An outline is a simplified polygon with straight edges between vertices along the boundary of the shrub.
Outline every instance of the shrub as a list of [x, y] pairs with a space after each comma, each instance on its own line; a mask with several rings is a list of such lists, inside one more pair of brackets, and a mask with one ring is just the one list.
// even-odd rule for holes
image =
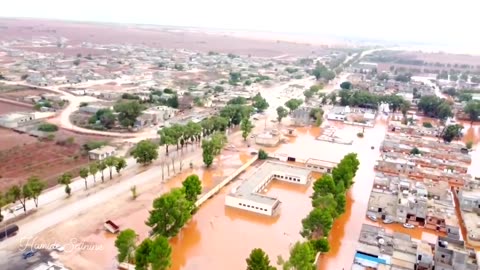
[[85, 107], [89, 105], [89, 103], [87, 102], [81, 102], [79, 106], [80, 107]]
[[53, 134], [49, 134], [49, 135], [45, 137], [45, 140], [49, 141], [53, 141], [55, 139], [55, 135]]
[[362, 138], [364, 137], [364, 133], [363, 132], [359, 132], [358, 134], [357, 132], [357, 137]]
[[473, 141], [468, 141], [466, 144], [466, 148], [468, 149], [472, 149], [473, 145]]
[[48, 123], [44, 123], [42, 124], [38, 127], [39, 132], [40, 131], [47, 132], [54, 132], [58, 131], [58, 126], [57, 126], [53, 124]]
[[105, 141], [91, 141], [84, 144], [83, 147], [86, 151], [88, 151], [99, 148], [107, 144]]
[[260, 149], [258, 153], [258, 157], [260, 160], [264, 160], [268, 158], [268, 153], [262, 149]]
[[423, 127], [427, 128], [431, 128], [434, 126], [429, 122], [423, 122], [422, 126], [423, 124]]

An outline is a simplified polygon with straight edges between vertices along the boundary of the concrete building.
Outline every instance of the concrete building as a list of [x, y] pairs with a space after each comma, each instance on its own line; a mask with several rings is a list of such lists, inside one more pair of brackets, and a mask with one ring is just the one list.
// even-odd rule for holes
[[471, 249], [466, 249], [464, 242], [460, 240], [454, 241], [450, 239], [443, 237], [438, 237], [435, 247], [434, 258], [435, 270], [454, 270], [458, 269], [465, 270], [477, 270], [478, 266], [476, 258], [475, 251]]
[[412, 240], [409, 235], [398, 233], [387, 233], [384, 228], [363, 224], [360, 234], [352, 268], [356, 270], [358, 269], [409, 270], [433, 270], [433, 254], [431, 246], [424, 242], [417, 242]]
[[[392, 177], [382, 174], [377, 173], [369, 200], [367, 213], [373, 215], [382, 220], [388, 219], [400, 223], [408, 223], [418, 226], [422, 226], [429, 229], [446, 233], [449, 238], [456, 240], [461, 239], [460, 232], [459, 223], [455, 213], [453, 198], [446, 182], [440, 182], [438, 189], [433, 187], [432, 182], [427, 182], [427, 184], [402, 177]], [[444, 192], [437, 192], [442, 189]]]
[[275, 179], [292, 183], [305, 185], [311, 181], [311, 171], [305, 168], [299, 167], [277, 162], [267, 161], [247, 176], [238, 187], [233, 188], [231, 192], [226, 196], [225, 203], [228, 206], [257, 213], [259, 214], [271, 216], [276, 213], [281, 203], [279, 199], [260, 194], [258, 193], [265, 189], [271, 181]]
[[91, 150], [87, 153], [89, 153], [89, 159], [92, 160], [103, 160], [110, 156], [114, 156], [116, 152], [116, 148], [111, 146], [106, 145], [108, 146], [103, 146], [99, 148]]
[[293, 123], [293, 125], [298, 126], [306, 126], [310, 124], [311, 123], [310, 112], [311, 108], [306, 107], [302, 107], [293, 111], [291, 115], [291, 119]]
[[103, 105], [97, 104], [88, 104], [88, 105], [80, 107], [79, 110], [79, 111], [90, 114], [94, 114], [98, 112], [100, 110], [106, 109], [110, 109], [111, 107]]
[[142, 114], [138, 117], [137, 121], [136, 126], [145, 126], [150, 124], [154, 124], [154, 125], [162, 123], [165, 121], [174, 117], [177, 110], [173, 108], [166, 106], [156, 106], [148, 109], [142, 112]]
[[270, 146], [277, 146], [280, 141], [280, 133], [277, 131], [273, 130], [269, 132], [268, 131], [257, 135], [255, 138], [255, 143], [259, 145]]
[[11, 113], [3, 115], [0, 116], [0, 126], [8, 128], [16, 128], [24, 126], [30, 124], [35, 121], [35, 114], [30, 112], [14, 112], [16, 113]]

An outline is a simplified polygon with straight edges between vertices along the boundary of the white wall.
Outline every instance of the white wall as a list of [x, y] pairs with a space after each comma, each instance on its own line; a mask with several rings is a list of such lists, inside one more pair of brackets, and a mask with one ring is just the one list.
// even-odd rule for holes
[[271, 205], [267, 205], [263, 204], [253, 201], [228, 195], [227, 195], [225, 199], [225, 204], [228, 206], [253, 212], [264, 215], [272, 216], [273, 214], [273, 210]]

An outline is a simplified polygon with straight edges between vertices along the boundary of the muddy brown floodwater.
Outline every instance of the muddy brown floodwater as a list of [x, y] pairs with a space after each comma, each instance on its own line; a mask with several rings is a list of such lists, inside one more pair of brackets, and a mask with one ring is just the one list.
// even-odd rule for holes
[[[173, 270], [186, 269], [245, 269], [245, 259], [253, 248], [262, 248], [267, 252], [271, 260], [275, 265], [278, 254], [287, 259], [291, 244], [300, 240], [301, 221], [311, 209], [311, 202], [309, 197], [312, 191], [311, 186], [300, 186], [274, 181], [268, 188], [267, 194], [278, 197], [282, 202], [280, 215], [274, 217], [262, 216], [236, 209], [229, 208], [224, 205], [225, 195], [238, 183], [234, 182], [225, 188], [216, 196], [203, 205], [179, 235], [171, 240], [173, 251]], [[385, 134], [386, 126], [385, 119], [380, 119], [374, 128], [365, 128], [365, 137], [361, 139], [356, 138], [356, 134], [361, 131], [361, 127], [348, 126], [338, 123], [327, 123], [338, 128], [338, 132], [351, 137], [354, 141], [353, 145], [333, 144], [316, 140], [321, 131], [319, 128], [297, 128], [298, 137], [289, 139], [289, 143], [268, 150], [284, 153], [288, 152], [294, 155], [306, 156], [338, 162], [346, 154], [350, 152], [357, 152], [361, 163], [355, 179], [356, 183], [348, 193], [347, 210], [334, 224], [330, 237], [331, 251], [321, 256], [319, 268], [323, 270], [349, 268], [353, 260], [356, 244], [362, 223], [365, 219], [365, 214], [374, 174], [373, 165], [379, 154], [378, 149]]]

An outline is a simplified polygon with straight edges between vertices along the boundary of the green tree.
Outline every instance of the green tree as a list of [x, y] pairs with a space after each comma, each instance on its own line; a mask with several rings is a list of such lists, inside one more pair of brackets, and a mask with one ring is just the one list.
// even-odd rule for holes
[[330, 99], [330, 103], [333, 105], [336, 105], [337, 103], [337, 94], [334, 92], [333, 92], [329, 94], [328, 97]]
[[101, 174], [101, 180], [103, 184], [104, 182], [104, 171], [107, 167], [107, 166], [104, 160], [100, 160], [102, 161], [98, 161], [97, 164], [99, 170]]
[[247, 266], [247, 270], [276, 270], [276, 268], [270, 265], [270, 260], [268, 256], [263, 250], [259, 248], [254, 248], [251, 252], [249, 256], [246, 260]]
[[469, 120], [471, 121], [472, 125], [474, 121], [478, 121], [479, 120], [480, 112], [480, 102], [475, 100], [474, 100], [467, 102], [467, 103], [464, 108], [463, 111], [469, 115]]
[[337, 194], [327, 193], [329, 194], [323, 195], [312, 196], [312, 206], [319, 209], [324, 210], [330, 213], [331, 218], [336, 218], [340, 213], [337, 212], [338, 208], [337, 202], [335, 196], [338, 196], [338, 192]]
[[155, 238], [150, 247], [150, 251], [148, 256], [148, 260], [151, 266], [151, 270], [165, 270], [169, 269], [172, 263], [171, 255], [172, 253], [172, 249], [169, 243], [167, 237], [160, 236]]
[[94, 182], [95, 184], [96, 182], [96, 174], [97, 174], [99, 169], [98, 168], [98, 164], [96, 162], [89, 164], [89, 171], [92, 176], [93, 176]]
[[265, 150], [261, 149], [260, 149], [258, 153], [258, 157], [260, 160], [264, 160], [268, 159], [269, 155], [268, 154]]
[[152, 163], [152, 162], [158, 158], [158, 145], [149, 140], [141, 140], [135, 147], [132, 151], [131, 153], [138, 163], [145, 165]]
[[328, 236], [333, 224], [333, 219], [329, 211], [324, 209], [314, 208], [307, 217], [302, 220], [302, 224], [303, 228], [301, 234], [304, 238], [305, 237], [309, 239], [313, 238], [317, 238], [321, 236]]
[[112, 171], [115, 166], [116, 166], [117, 162], [117, 158], [114, 156], [108, 156], [104, 161], [105, 165], [109, 168], [109, 178], [111, 181], [112, 177]]
[[309, 90], [305, 90], [303, 93], [305, 97], [306, 102], [307, 101], [311, 98], [312, 98], [314, 94], [313, 92]]
[[411, 149], [410, 154], [413, 155], [417, 155], [421, 154], [420, 150], [416, 147], [415, 147]]
[[330, 193], [335, 195], [336, 189], [335, 184], [333, 179], [331, 175], [329, 174], [324, 174], [324, 175], [316, 180], [313, 185], [314, 195], [313, 193], [313, 198], [326, 195]]
[[247, 99], [243, 97], [242, 97], [238, 96], [240, 97], [235, 97], [231, 99], [227, 102], [227, 105], [243, 105], [247, 104]]
[[200, 195], [202, 191], [202, 183], [199, 178], [197, 174], [193, 174], [189, 176], [182, 182], [182, 184], [185, 194], [186, 199], [192, 202], [194, 204], [197, 200], [198, 195]]
[[149, 270], [149, 256], [151, 252], [152, 248], [153, 242], [150, 238], [146, 238], [138, 247], [135, 252], [135, 270]]
[[214, 146], [212, 141], [204, 139], [202, 143], [202, 153], [203, 161], [207, 168], [211, 166], [213, 164], [214, 156]]
[[277, 107], [276, 112], [277, 110], [277, 118], [278, 122], [281, 122], [283, 118], [284, 118], [288, 115], [288, 111], [282, 106], [278, 106], [280, 107]]
[[165, 146], [166, 150], [166, 154], [168, 157], [169, 151], [169, 145], [176, 145], [177, 141], [176, 140], [175, 130], [174, 129], [165, 127], [158, 131], [158, 133], [160, 136], [160, 144], [161, 146]]
[[265, 98], [262, 97], [260, 93], [257, 94], [257, 95], [253, 97], [253, 107], [257, 109], [258, 111], [262, 112], [268, 109], [269, 105]]
[[463, 127], [464, 126], [456, 124], [454, 125], [449, 125], [443, 132], [442, 137], [445, 142], [451, 142], [452, 140], [461, 138]]
[[254, 127], [249, 118], [244, 118], [241, 123], [241, 125], [240, 127], [242, 132], [242, 136], [245, 141], [253, 129]]
[[284, 266], [284, 270], [315, 270], [315, 264], [314, 266], [315, 256], [316, 256], [315, 251], [310, 242], [296, 242], [292, 249], [290, 251], [290, 255], [289, 259], [285, 262]]
[[340, 88], [346, 90], [350, 90], [352, 87], [352, 83], [348, 81], [345, 81], [340, 84]]
[[38, 207], [38, 199], [41, 193], [45, 188], [46, 186], [45, 182], [41, 181], [37, 176], [33, 176], [28, 178], [27, 183], [23, 186], [22, 191], [25, 197], [32, 198], [34, 202], [36, 207]]
[[12, 201], [13, 202], [19, 201], [23, 207], [25, 214], [27, 210], [26, 207], [26, 201], [29, 199], [28, 194], [29, 193], [25, 194], [23, 191], [23, 188], [17, 185], [10, 187], [7, 193], [8, 199], [9, 197]]
[[466, 143], [466, 148], [468, 149], [472, 149], [473, 145], [473, 141], [469, 141], [467, 142]]
[[335, 196], [336, 205], [336, 209], [337, 215], [339, 215], [345, 213], [346, 209], [346, 204], [347, 202], [345, 193], [340, 193]]
[[303, 101], [299, 99], [291, 99], [289, 100], [285, 103], [285, 105], [288, 109], [289, 107], [290, 112], [294, 111], [295, 110], [302, 105]]
[[60, 184], [66, 185], [65, 186], [65, 192], [69, 197], [71, 194], [71, 189], [69, 185], [71, 184], [72, 175], [68, 173], [65, 173], [59, 177], [58, 182]]
[[419, 110], [423, 112], [427, 116], [442, 119], [453, 116], [450, 104], [446, 101], [436, 96], [430, 95], [422, 96], [419, 101], [417, 105]]
[[132, 257], [134, 250], [135, 252], [135, 247], [137, 236], [136, 232], [134, 230], [130, 229], [126, 229], [126, 230], [121, 231], [117, 236], [115, 243], [115, 247], [116, 247], [118, 252], [117, 257], [118, 261], [121, 262], [128, 261], [126, 262], [131, 262]]
[[115, 104], [114, 109], [118, 114], [118, 119], [121, 125], [125, 127], [130, 127], [134, 125], [138, 116], [140, 116], [145, 107], [137, 101], [136, 100], [132, 100], [130, 101], [126, 101]]
[[314, 240], [310, 240], [310, 242], [315, 251], [324, 253], [329, 251], [330, 249], [330, 245], [327, 238], [325, 237], [322, 238]]
[[153, 232], [161, 236], [170, 237], [175, 236], [190, 218], [194, 206], [192, 202], [186, 199], [183, 189], [175, 188], [170, 191], [171, 192], [164, 194], [153, 201], [153, 210], [150, 211], [150, 216], [145, 224], [151, 227]]
[[80, 177], [84, 179], [85, 189], [89, 188], [88, 187], [87, 179], [89, 175], [89, 169], [87, 168], [84, 168], [80, 169], [79, 173]]
[[122, 170], [127, 167], [127, 163], [125, 159], [126, 158], [118, 157], [115, 159], [117, 160], [115, 166], [115, 167], [117, 174], [120, 174], [121, 170]]

